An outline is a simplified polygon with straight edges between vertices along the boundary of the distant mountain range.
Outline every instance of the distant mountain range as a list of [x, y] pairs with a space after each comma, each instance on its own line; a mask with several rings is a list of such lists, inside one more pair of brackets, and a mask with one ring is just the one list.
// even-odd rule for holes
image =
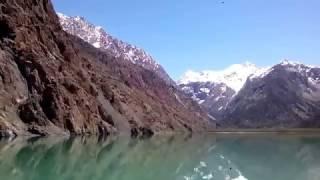
[[205, 108], [211, 115], [217, 119], [219, 124], [224, 127], [246, 128], [299, 127], [320, 127], [320, 68], [318, 67], [305, 65], [300, 63], [292, 62], [286, 60], [270, 68], [261, 68], [249, 63], [233, 65], [222, 71], [210, 71], [196, 72], [190, 71], [186, 73], [178, 83], [182, 90]]
[[143, 67], [148, 70], [155, 72], [158, 76], [165, 80], [169, 84], [174, 84], [174, 82], [165, 71], [163, 67], [153, 59], [153, 57], [147, 53], [142, 49], [128, 43], [122, 41], [112, 36], [105, 31], [101, 26], [97, 26], [87, 21], [84, 17], [76, 16], [73, 17], [65, 15], [61, 13], [57, 13], [59, 17], [61, 25], [64, 30], [71, 34], [79, 37], [85, 41], [91, 44], [95, 47], [103, 50], [109, 53], [114, 57], [124, 59]]
[[187, 71], [178, 82], [177, 82], [181, 89], [200, 104], [213, 116], [220, 119], [223, 113], [230, 101], [238, 92], [243, 86], [250, 75], [261, 73], [267, 70], [264, 68], [259, 68], [255, 65], [251, 63], [247, 62], [243, 64], [235, 64], [223, 70], [216, 71], [212, 70], [207, 70], [199, 72], [191, 71]]

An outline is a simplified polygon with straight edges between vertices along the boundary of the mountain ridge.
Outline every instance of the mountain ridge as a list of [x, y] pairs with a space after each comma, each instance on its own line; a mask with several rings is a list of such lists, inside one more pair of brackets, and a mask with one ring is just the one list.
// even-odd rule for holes
[[165, 80], [168, 84], [172, 85], [176, 84], [174, 82], [160, 64], [156, 62], [152, 56], [146, 52], [141, 48], [118, 39], [107, 33], [101, 26], [97, 26], [92, 23], [88, 22], [84, 17], [78, 16], [68, 16], [62, 13], [57, 13], [61, 25], [65, 31], [71, 34], [79, 37], [85, 41], [91, 44], [95, 47], [106, 51], [114, 56], [118, 58], [120, 57], [133, 63], [143, 67], [150, 71], [154, 71], [160, 77]]

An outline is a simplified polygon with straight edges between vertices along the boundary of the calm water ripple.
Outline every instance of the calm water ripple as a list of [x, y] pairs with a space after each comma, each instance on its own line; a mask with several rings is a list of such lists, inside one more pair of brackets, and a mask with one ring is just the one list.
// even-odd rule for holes
[[320, 180], [320, 137], [314, 136], [241, 136], [217, 136], [211, 134], [191, 137], [181, 136], [161, 136], [143, 140], [120, 137], [103, 140], [96, 138], [79, 138], [65, 139], [61, 138], [17, 139], [12, 141], [4, 140], [0, 141], [0, 179], [7, 180], [121, 180]]

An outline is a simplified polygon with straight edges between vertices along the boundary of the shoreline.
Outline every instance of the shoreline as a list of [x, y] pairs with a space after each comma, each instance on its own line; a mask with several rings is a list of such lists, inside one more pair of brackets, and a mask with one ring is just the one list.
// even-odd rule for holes
[[287, 129], [218, 129], [211, 131], [207, 132], [209, 133], [218, 134], [269, 134], [280, 135], [285, 134], [283, 135], [290, 134], [309, 134], [320, 135], [320, 128], [309, 128], [311, 129], [305, 128], [289, 128]]
[[[218, 129], [207, 131], [200, 131], [190, 132], [188, 133], [180, 131], [172, 132], [160, 132], [156, 133], [152, 136], [150, 137], [157, 136], [173, 136], [181, 134], [189, 135], [194, 136], [192, 135], [203, 134], [207, 134], [228, 135], [319, 135], [320, 137], [320, 128], [299, 128], [277, 129], [238, 129], [230, 128], [228, 129]], [[98, 137], [102, 135], [94, 134], [84, 134], [80, 135], [68, 134], [69, 135], [63, 134], [49, 134], [44, 136], [25, 134], [15, 135], [11, 134], [11, 136], [5, 135], [7, 136], [2, 136], [1, 132], [0, 135], [0, 139], [12, 139], [24, 137], [25, 138], [38, 138], [59, 137], [69, 138], [80, 137], [94, 137], [94, 136]], [[125, 134], [121, 133], [119, 134], [114, 134], [104, 137], [112, 137], [116, 136], [120, 137], [124, 136], [131, 137], [131, 135], [129, 134]]]

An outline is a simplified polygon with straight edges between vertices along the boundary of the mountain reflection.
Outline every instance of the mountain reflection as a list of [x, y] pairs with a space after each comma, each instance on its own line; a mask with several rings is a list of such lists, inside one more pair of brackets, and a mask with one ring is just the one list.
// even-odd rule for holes
[[286, 137], [278, 136], [228, 136], [200, 135], [191, 137], [181, 136], [159, 136], [148, 139], [133, 139], [125, 137], [115, 137], [104, 140], [95, 137], [87, 138], [74, 138], [66, 139], [62, 138], [16, 139], [12, 141], [0, 140], [0, 178], [7, 180], [41, 180], [46, 179], [51, 180], [86, 180], [90, 179], [95, 180], [179, 180], [199, 180], [203, 179], [232, 180], [265, 180], [269, 179], [280, 180], [318, 180], [320, 176], [320, 137], [312, 137], [290, 136]]

